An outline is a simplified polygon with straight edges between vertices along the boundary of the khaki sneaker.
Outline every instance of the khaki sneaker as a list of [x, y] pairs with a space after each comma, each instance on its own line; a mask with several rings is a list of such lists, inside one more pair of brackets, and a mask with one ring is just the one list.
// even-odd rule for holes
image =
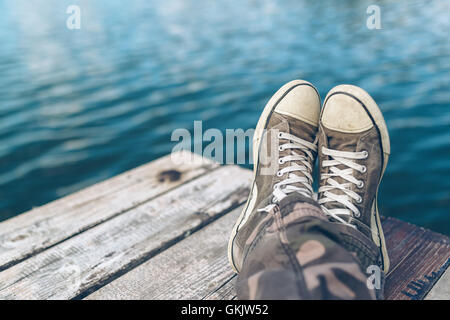
[[229, 262], [235, 271], [239, 272], [248, 246], [255, 237], [259, 228], [264, 224], [268, 211], [289, 193], [297, 192], [307, 197], [312, 197], [313, 191], [311, 174], [317, 150], [317, 142], [316, 138], [320, 108], [320, 98], [316, 90], [310, 83], [300, 80], [295, 80], [286, 84], [276, 92], [266, 105], [257, 124], [253, 140], [254, 178], [249, 197], [243, 211], [235, 225], [230, 238], [228, 249]]
[[390, 149], [388, 131], [382, 114], [376, 103], [367, 92], [358, 87], [350, 85], [339, 85], [331, 90], [327, 95], [320, 115], [318, 152], [319, 156], [320, 184], [318, 196], [318, 201], [326, 215], [333, 221], [354, 227], [374, 242], [380, 250], [382, 266], [386, 274], [389, 268], [389, 260], [377, 205], [377, 194], [379, 185], [387, 165]]

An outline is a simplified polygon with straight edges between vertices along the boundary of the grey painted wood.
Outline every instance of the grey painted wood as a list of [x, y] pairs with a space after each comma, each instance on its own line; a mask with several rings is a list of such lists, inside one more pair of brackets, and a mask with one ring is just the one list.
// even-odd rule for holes
[[67, 240], [5, 270], [0, 273], [0, 299], [68, 299], [85, 295], [150, 258], [227, 211], [241, 204], [246, 200], [252, 175], [250, 171], [234, 166], [225, 166], [217, 169], [120, 215]]
[[227, 260], [227, 242], [233, 226], [242, 209], [241, 206], [168, 249], [90, 295], [86, 299], [201, 299], [212, 294], [227, 280], [231, 278], [234, 274]]
[[166, 156], [68, 196], [0, 223], [0, 271], [47, 248], [128, 210], [209, 171], [218, 165], [211, 161], [187, 152], [177, 153], [176, 163], [171, 162], [171, 155]]
[[450, 300], [450, 268], [447, 268], [447, 269], [441, 277], [430, 291], [425, 298], [425, 300]]

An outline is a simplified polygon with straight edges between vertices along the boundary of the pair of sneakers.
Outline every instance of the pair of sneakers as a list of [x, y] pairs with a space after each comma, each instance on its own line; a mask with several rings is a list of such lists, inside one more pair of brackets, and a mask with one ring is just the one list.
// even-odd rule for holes
[[[381, 265], [386, 274], [390, 266], [377, 205], [377, 191], [388, 161], [390, 146], [388, 131], [380, 109], [368, 93], [359, 87], [348, 85], [338, 85], [328, 93], [321, 109], [318, 91], [311, 83], [301, 80], [295, 80], [286, 84], [276, 92], [266, 105], [257, 124], [253, 140], [254, 178], [248, 200], [231, 234], [228, 251], [230, 263], [235, 271], [239, 272], [242, 266], [245, 247], [249, 236], [264, 219], [271, 209], [290, 193], [297, 192], [307, 197], [316, 199], [323, 212], [330, 221], [355, 228], [372, 241], [380, 249]], [[320, 180], [317, 198], [313, 191], [313, 169], [316, 156], [318, 157], [319, 176]]]

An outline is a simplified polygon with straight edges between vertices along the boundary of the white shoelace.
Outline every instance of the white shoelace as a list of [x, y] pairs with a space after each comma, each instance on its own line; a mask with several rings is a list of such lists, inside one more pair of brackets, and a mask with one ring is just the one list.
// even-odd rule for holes
[[[311, 173], [313, 169], [309, 161], [315, 159], [312, 151], [317, 152], [317, 145], [287, 133], [279, 132], [278, 137], [280, 141], [279, 148], [279, 152], [289, 149], [291, 150], [291, 154], [278, 159], [278, 163], [281, 165], [287, 162], [291, 162], [291, 165], [283, 168], [277, 172], [277, 176], [281, 177], [287, 173], [287, 177], [274, 185], [272, 202], [273, 203], [257, 211], [270, 211], [276, 204], [290, 193], [297, 192], [311, 198], [313, 193], [312, 184], [313, 179]], [[294, 150], [298, 149], [304, 152], [304, 154], [297, 154]], [[287, 143], [281, 144], [281, 140], [287, 140]], [[295, 172], [301, 172], [302, 176], [295, 174]], [[303, 186], [296, 186], [295, 183], [299, 183]]]
[[[318, 189], [319, 194], [323, 193], [323, 196], [318, 201], [325, 213], [341, 223], [354, 227], [340, 216], [351, 216], [352, 214], [356, 217], [360, 217], [360, 213], [357, 207], [353, 203], [353, 199], [357, 203], [361, 203], [362, 199], [358, 194], [351, 190], [350, 191], [351, 184], [355, 184], [358, 188], [362, 188], [364, 186], [364, 182], [356, 179], [353, 175], [353, 169], [363, 173], [368, 169], [363, 165], [358, 164], [352, 160], [366, 159], [368, 156], [368, 151], [354, 152], [349, 152], [334, 150], [322, 147], [322, 153], [325, 155], [330, 156], [331, 160], [326, 160], [322, 162], [322, 167], [330, 167], [329, 173], [322, 174], [320, 178], [322, 180], [326, 179], [326, 184]], [[338, 202], [344, 206], [344, 208], [327, 209], [323, 204], [328, 202]], [[332, 177], [339, 177], [349, 182], [340, 184]], [[340, 195], [331, 192], [333, 190], [340, 190], [344, 193]], [[337, 165], [344, 165], [349, 168], [343, 169], [337, 168]]]

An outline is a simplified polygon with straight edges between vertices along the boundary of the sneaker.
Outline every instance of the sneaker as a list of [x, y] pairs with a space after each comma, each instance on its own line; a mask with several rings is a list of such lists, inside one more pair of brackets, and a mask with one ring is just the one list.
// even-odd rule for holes
[[296, 192], [311, 198], [313, 193], [312, 184], [313, 179], [311, 175], [317, 151], [317, 143], [316, 139], [320, 109], [320, 98], [316, 89], [310, 83], [300, 80], [295, 80], [286, 84], [276, 92], [266, 105], [258, 122], [253, 139], [254, 177], [249, 197], [241, 215], [233, 228], [228, 247], [228, 255], [231, 266], [237, 273], [241, 269], [246, 248], [260, 225], [264, 222], [268, 212], [282, 199], [289, 193]]
[[332, 221], [344, 224], [357, 229], [374, 242], [379, 249], [381, 257], [380, 263], [386, 274], [389, 268], [389, 260], [377, 205], [377, 195], [380, 182], [387, 165], [390, 149], [388, 130], [381, 112], [376, 103], [367, 92], [358, 87], [350, 85], [339, 85], [331, 90], [327, 95], [320, 115], [318, 152], [319, 154], [320, 186], [318, 192], [318, 201], [324, 212]]

